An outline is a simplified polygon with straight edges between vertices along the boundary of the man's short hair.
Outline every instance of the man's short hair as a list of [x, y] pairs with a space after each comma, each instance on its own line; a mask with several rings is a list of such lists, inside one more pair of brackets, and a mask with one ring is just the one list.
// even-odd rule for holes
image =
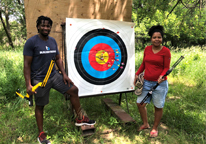
[[42, 20], [44, 21], [47, 20], [52, 27], [53, 22], [49, 17], [43, 16], [39, 16], [36, 22], [36, 27], [39, 33], [38, 26], [41, 24]]

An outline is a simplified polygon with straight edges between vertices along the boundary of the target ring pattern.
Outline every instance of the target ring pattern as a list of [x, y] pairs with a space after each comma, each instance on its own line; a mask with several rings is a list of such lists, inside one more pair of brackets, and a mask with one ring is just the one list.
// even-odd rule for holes
[[88, 32], [81, 37], [76, 46], [74, 53], [74, 60], [75, 66], [78, 72], [83, 79], [88, 82], [92, 84], [99, 85], [103, 85], [108, 84], [114, 81], [120, 77], [124, 70], [127, 62], [127, 52], [126, 47], [124, 43], [118, 34], [110, 30], [106, 29], [95, 29]]

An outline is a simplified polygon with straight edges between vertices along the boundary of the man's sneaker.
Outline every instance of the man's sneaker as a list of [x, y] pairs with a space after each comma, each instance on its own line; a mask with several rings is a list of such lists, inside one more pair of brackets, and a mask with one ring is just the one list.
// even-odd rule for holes
[[46, 134], [43, 132], [41, 132], [38, 137], [37, 140], [38, 140], [40, 144], [51, 144], [51, 142], [50, 141], [46, 139]]
[[78, 120], [80, 119], [76, 118], [76, 121], [75, 125], [77, 126], [88, 125], [94, 125], [96, 122], [94, 120], [90, 120], [88, 117], [84, 116], [83, 116], [82, 120]]

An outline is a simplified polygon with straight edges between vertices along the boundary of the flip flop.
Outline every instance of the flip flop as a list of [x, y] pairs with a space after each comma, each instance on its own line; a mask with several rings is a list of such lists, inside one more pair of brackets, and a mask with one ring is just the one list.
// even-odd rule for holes
[[150, 127], [141, 126], [138, 131], [141, 131], [145, 129], [149, 129]]
[[153, 138], [157, 137], [158, 135], [158, 131], [151, 131], [150, 133], [150, 137]]

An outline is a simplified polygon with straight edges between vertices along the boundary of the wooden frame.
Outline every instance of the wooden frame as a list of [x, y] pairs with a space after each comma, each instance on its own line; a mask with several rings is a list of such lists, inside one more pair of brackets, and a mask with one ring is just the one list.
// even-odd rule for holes
[[62, 48], [63, 48], [62, 41], [63, 41], [61, 24], [65, 22], [67, 17], [72, 18], [76, 18], [99, 19], [103, 19], [112, 20], [127, 21], [131, 22], [132, 8], [132, 0], [24, 0], [25, 10], [26, 22], [27, 34], [27, 38], [29, 38], [37, 34], [36, 23], [37, 18], [42, 15], [50, 17], [53, 21], [53, 24], [50, 36], [54, 37], [57, 42], [61, 57], [62, 57], [64, 62], [64, 54]]

